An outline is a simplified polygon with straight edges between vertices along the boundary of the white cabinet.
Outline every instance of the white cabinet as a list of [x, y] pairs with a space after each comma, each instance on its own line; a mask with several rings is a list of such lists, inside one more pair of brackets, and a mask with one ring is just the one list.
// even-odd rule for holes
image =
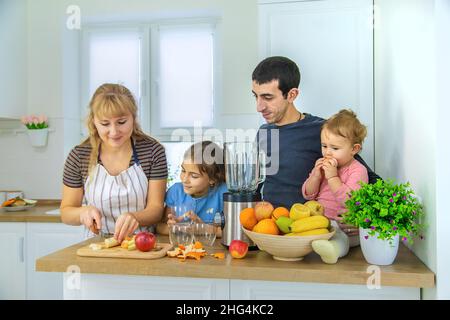
[[230, 280], [230, 298], [237, 300], [340, 300], [344, 299], [359, 300], [395, 300], [399, 299], [406, 300], [420, 300], [420, 288], [382, 286], [378, 289], [372, 289], [365, 285], [330, 284], [326, 283], [285, 282], [271, 281]]
[[344, 108], [349, 108], [356, 112], [359, 118], [368, 128], [368, 136], [365, 141], [362, 155], [368, 164], [373, 167], [374, 150], [373, 101], [373, 0], [327, 0], [319, 1], [259, 0], [258, 10], [259, 14], [259, 38], [261, 59], [270, 56], [280, 55], [288, 57], [297, 63], [301, 73], [300, 94], [295, 103], [298, 110], [326, 118]]
[[71, 245], [82, 241], [84, 237], [84, 228], [65, 225], [61, 223], [32, 223], [20, 222], [14, 223], [0, 222], [0, 248], [2, 255], [0, 266], [0, 299], [63, 299], [63, 291], [62, 274], [58, 273], [35, 272], [35, 263], [36, 259], [43, 256]]
[[27, 235], [26, 239], [27, 257], [27, 299], [63, 299], [62, 283], [63, 279], [62, 274], [58, 273], [37, 272], [35, 266], [36, 259], [51, 253], [82, 241], [84, 236], [84, 227], [81, 226], [77, 227], [67, 225], [60, 223], [27, 223]]
[[[126, 300], [224, 300], [230, 299], [229, 292], [229, 279], [214, 279], [175, 277], [143, 276], [108, 275], [100, 274], [74, 274], [66, 273], [64, 284], [64, 299], [75, 300], [75, 299]], [[79, 280], [74, 278], [79, 276]]]
[[26, 280], [25, 276], [26, 270], [25, 242], [26, 232], [26, 227], [25, 223], [7, 223], [0, 223], [0, 250], [1, 254], [0, 273], [0, 300], [9, 299], [26, 299]]

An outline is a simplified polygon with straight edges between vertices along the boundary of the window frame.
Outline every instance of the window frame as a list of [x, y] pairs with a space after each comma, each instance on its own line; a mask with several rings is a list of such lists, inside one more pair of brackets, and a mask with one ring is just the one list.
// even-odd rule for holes
[[[211, 27], [213, 42], [213, 86], [212, 125], [207, 127], [202, 125], [202, 131], [210, 128], [219, 127], [219, 115], [222, 111], [221, 103], [222, 81], [221, 55], [219, 45], [221, 41], [219, 18], [215, 17], [202, 18], [170, 19], [141, 22], [113, 23], [103, 23], [89, 24], [83, 27], [81, 36], [80, 57], [81, 70], [80, 81], [80, 98], [81, 104], [80, 108], [81, 132], [81, 136], [87, 136], [88, 132], [84, 125], [87, 114], [90, 99], [89, 92], [89, 62], [89, 44], [90, 34], [94, 32], [116, 33], [133, 31], [140, 33], [141, 41], [140, 94], [140, 101], [137, 101], [138, 107], [139, 122], [144, 132], [161, 141], [171, 141], [172, 133], [175, 128], [162, 128], [159, 126], [160, 106], [158, 87], [159, 65], [159, 26], [186, 26], [207, 25]], [[190, 135], [192, 142], [195, 138], [193, 134], [198, 132], [191, 126], [176, 128], [184, 130]]]

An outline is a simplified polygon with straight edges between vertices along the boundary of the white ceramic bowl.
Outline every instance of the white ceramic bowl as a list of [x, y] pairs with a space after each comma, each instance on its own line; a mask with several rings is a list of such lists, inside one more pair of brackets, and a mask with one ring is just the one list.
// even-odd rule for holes
[[273, 259], [287, 261], [298, 261], [302, 259], [313, 250], [311, 245], [312, 241], [322, 239], [328, 240], [335, 234], [335, 230], [331, 227], [331, 232], [326, 234], [306, 236], [294, 236], [272, 235], [253, 232], [242, 228], [246, 235], [257, 245], [259, 249], [265, 251], [273, 256]]

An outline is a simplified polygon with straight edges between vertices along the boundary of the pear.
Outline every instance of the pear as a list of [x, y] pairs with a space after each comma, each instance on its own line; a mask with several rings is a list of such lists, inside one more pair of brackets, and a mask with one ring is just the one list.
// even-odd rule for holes
[[319, 202], [312, 200], [305, 202], [305, 204], [304, 205], [308, 207], [311, 211], [311, 215], [313, 216], [320, 215], [324, 215], [324, 208]]
[[282, 233], [286, 233], [285, 234], [290, 232], [289, 226], [295, 221], [285, 216], [281, 216], [276, 220], [276, 224]]
[[308, 217], [311, 215], [311, 209], [303, 204], [299, 203], [296, 203], [292, 205], [289, 216], [292, 220], [296, 220]]

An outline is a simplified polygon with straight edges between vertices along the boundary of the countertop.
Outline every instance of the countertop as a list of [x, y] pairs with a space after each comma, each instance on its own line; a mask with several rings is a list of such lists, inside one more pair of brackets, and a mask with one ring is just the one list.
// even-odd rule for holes
[[60, 200], [38, 200], [36, 206], [23, 211], [9, 212], [2, 208], [0, 208], [0, 222], [41, 222], [62, 223], [61, 218], [59, 214], [46, 214], [47, 211], [58, 209], [60, 205]]
[[[221, 252], [227, 252], [225, 259], [217, 259], [211, 256], [204, 257], [199, 261], [189, 259], [183, 262], [176, 258], [167, 257], [151, 260], [82, 257], [76, 255], [77, 249], [92, 242], [100, 242], [100, 238], [93, 238], [40, 258], [36, 260], [36, 270], [47, 272], [66, 272], [68, 266], [75, 265], [79, 266], [82, 273], [125, 275], [180, 277], [230, 279], [305, 282], [349, 284], [365, 285], [369, 276], [374, 273], [366, 271], [370, 265], [365, 261], [359, 246], [351, 249], [347, 256], [339, 260], [337, 264], [329, 265], [323, 263], [318, 255], [312, 253], [305, 257], [302, 261], [288, 262], [274, 260], [268, 253], [258, 250], [250, 251], [244, 259], [233, 259], [217, 239], [215, 245], [208, 253]], [[431, 287], [435, 285], [434, 273], [427, 268], [408, 248], [401, 244], [394, 264], [380, 267], [381, 285], [404, 287]], [[158, 242], [168, 242], [168, 238], [164, 236], [158, 236]]]

